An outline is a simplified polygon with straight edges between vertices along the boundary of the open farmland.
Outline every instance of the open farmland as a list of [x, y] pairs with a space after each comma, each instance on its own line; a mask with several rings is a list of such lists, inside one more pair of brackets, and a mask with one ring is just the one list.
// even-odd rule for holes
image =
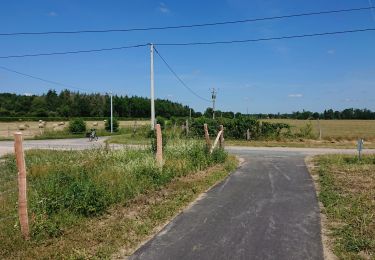
[[[58, 122], [46, 122], [46, 125], [44, 129], [39, 129], [37, 121], [19, 121], [15, 122], [0, 122], [0, 139], [12, 138], [15, 131], [18, 131], [18, 126], [22, 125], [26, 125], [30, 126], [25, 130], [21, 130], [26, 138], [31, 138], [35, 136], [39, 135], [45, 131], [53, 132], [54, 131], [61, 131], [68, 127], [69, 123], [68, 121]], [[150, 122], [146, 120], [139, 121], [119, 121], [120, 127], [121, 128], [139, 126], [146, 125]], [[90, 121], [86, 121], [87, 129], [94, 128], [99, 130], [104, 128], [104, 121]], [[94, 126], [94, 122], [98, 123], [98, 126]]]
[[[366, 140], [371, 141], [375, 140], [375, 120], [320, 120], [320, 125], [322, 132], [322, 139], [327, 140], [355, 140], [359, 138], [363, 138]], [[261, 121], [270, 122], [278, 122], [290, 124], [292, 127], [292, 131], [299, 131], [300, 128], [306, 126], [310, 121], [313, 127], [313, 131], [318, 139], [319, 133], [319, 124], [317, 120], [305, 120], [283, 119], [267, 119]]]

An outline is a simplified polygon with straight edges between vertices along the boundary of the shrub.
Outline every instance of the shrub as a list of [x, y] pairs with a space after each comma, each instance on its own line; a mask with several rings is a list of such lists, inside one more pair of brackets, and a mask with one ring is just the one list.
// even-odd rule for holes
[[71, 120], [69, 124], [69, 132], [72, 133], [84, 133], [86, 130], [86, 125], [85, 121], [81, 118], [78, 118]]
[[300, 128], [298, 133], [297, 134], [298, 137], [311, 139], [315, 138], [315, 137], [313, 133], [313, 127], [311, 122], [308, 122], [305, 126]]
[[[115, 132], [119, 131], [119, 123], [117, 119], [118, 118], [113, 117], [113, 132]], [[105, 123], [105, 130], [110, 131], [111, 131], [111, 118], [108, 118]]]
[[166, 119], [164, 117], [158, 116], [157, 115], [156, 120], [157, 124], [160, 124], [161, 128], [161, 129], [165, 129], [166, 123]]

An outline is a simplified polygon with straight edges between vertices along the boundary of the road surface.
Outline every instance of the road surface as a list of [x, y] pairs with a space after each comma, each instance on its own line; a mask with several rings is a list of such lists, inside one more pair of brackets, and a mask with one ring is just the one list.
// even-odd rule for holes
[[[24, 146], [24, 149], [45, 149], [68, 150], [78, 150], [98, 148], [104, 146], [105, 137], [99, 137], [98, 141], [92, 141], [90, 142], [88, 138], [64, 139], [60, 139], [38, 140], [26, 140], [23, 142]], [[14, 141], [0, 141], [0, 156], [8, 153], [12, 153], [14, 150]]]
[[320, 233], [320, 213], [313, 182], [308, 172], [304, 162], [305, 153], [292, 151], [269, 151], [253, 150], [242, 148], [231, 148], [229, 152], [237, 154], [245, 160], [241, 167], [223, 182], [206, 193], [204, 197], [169, 223], [161, 232], [134, 253], [129, 259], [180, 259], [323, 259], [322, 245]]

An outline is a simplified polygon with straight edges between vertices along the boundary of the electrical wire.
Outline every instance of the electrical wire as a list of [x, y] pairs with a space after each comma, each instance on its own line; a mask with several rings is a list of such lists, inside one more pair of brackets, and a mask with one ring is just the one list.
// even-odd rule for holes
[[154, 49], [157, 54], [161, 59], [167, 67], [169, 70], [177, 79], [184, 87], [194, 95], [200, 99], [205, 101], [207, 102], [211, 102], [211, 101], [201, 96], [191, 89], [177, 74], [168, 63], [161, 55], [158, 50], [154, 47]]
[[16, 71], [12, 69], [2, 66], [0, 66], [0, 69], [10, 72], [14, 73], [27, 77], [35, 79], [41, 81], [51, 84], [57, 85], [68, 88], [73, 89], [75, 89], [80, 90], [85, 92], [89, 92], [89, 91], [84, 89], [75, 87], [70, 85], [68, 85], [54, 81], [53, 81], [39, 77], [28, 74], [22, 72]]
[[[365, 28], [363, 29], [357, 29], [341, 31], [328, 32], [308, 34], [296, 35], [284, 36], [276, 37], [262, 38], [239, 40], [221, 41], [199, 42], [177, 43], [157, 43], [154, 45], [165, 46], [178, 46], [201, 45], [206, 45], [227, 44], [242, 43], [255, 42], [277, 40], [290, 39], [311, 37], [332, 35], [336, 35], [352, 33], [365, 32], [375, 31], [375, 28]], [[130, 46], [126, 46], [109, 48], [98, 49], [84, 50], [63, 52], [43, 53], [18, 55], [0, 56], [0, 59], [18, 58], [31, 57], [45, 56], [60, 55], [71, 54], [86, 53], [95, 52], [110, 51], [131, 48], [135, 48], [147, 46], [151, 44], [147, 43], [148, 44], [142, 44]]]
[[72, 34], [95, 33], [102, 33], [121, 32], [144, 31], [158, 30], [179, 29], [201, 27], [215, 26], [233, 24], [247, 23], [251, 22], [271, 20], [309, 16], [329, 14], [349, 12], [362, 11], [367, 10], [371, 10], [375, 9], [372, 5], [367, 7], [352, 8], [346, 9], [341, 9], [324, 11], [310, 12], [294, 14], [275, 16], [257, 18], [253, 18], [238, 20], [227, 21], [207, 23], [184, 25], [169, 26], [157, 27], [150, 27], [115, 29], [93, 30], [60, 31], [31, 32], [20, 32], [0, 33], [0, 36], [8, 36], [31, 35], [39, 35], [62, 34]]
[[60, 52], [44, 53], [30, 54], [16, 55], [2, 56], [0, 57], [1, 59], [12, 58], [17, 58], [32, 57], [47, 56], [58, 55], [75, 54], [86, 53], [97, 52], [110, 51], [126, 49], [143, 47], [148, 45], [150, 44], [137, 44], [139, 45], [124, 46], [108, 48], [95, 49], [83, 50], [72, 51]]
[[155, 43], [156, 45], [163, 46], [179, 46], [200, 45], [206, 45], [227, 44], [239, 43], [256, 42], [264, 41], [277, 40], [290, 39], [301, 38], [312, 37], [321, 36], [334, 35], [352, 33], [362, 32], [375, 31], [375, 28], [365, 28], [363, 29], [357, 29], [341, 31], [329, 32], [318, 33], [308, 34], [296, 35], [284, 36], [276, 37], [262, 38], [252, 39], [238, 40], [222, 41], [200, 42], [177, 43]]

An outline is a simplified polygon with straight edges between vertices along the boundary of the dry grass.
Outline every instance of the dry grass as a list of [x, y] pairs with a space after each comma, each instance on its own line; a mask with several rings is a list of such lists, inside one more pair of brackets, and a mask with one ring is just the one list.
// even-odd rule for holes
[[[322, 132], [322, 139], [329, 140], [355, 140], [359, 138], [363, 138], [369, 141], [375, 141], [375, 120], [320, 120], [320, 124]], [[287, 123], [294, 127], [295, 131], [304, 126], [310, 121], [313, 125], [314, 133], [317, 137], [319, 134], [318, 120], [304, 120], [282, 119], [269, 119], [267, 120], [263, 120], [261, 121], [274, 122], [278, 122]]]
[[[20, 121], [15, 122], [0, 122], [0, 138], [12, 138], [14, 132], [18, 130], [18, 125], [25, 124], [29, 125], [28, 129], [22, 131], [25, 137], [29, 137], [30, 138], [41, 134], [41, 130], [39, 129], [37, 121]], [[120, 121], [119, 120], [120, 128], [133, 127], [136, 123], [136, 126], [143, 126], [149, 124], [149, 121], [145, 120], [139, 120], [135, 121]], [[93, 128], [100, 129], [104, 129], [104, 121], [86, 121], [88, 129]], [[46, 126], [44, 130], [47, 131], [53, 131], [54, 125], [60, 122], [47, 122]], [[65, 125], [59, 126], [55, 130], [61, 131], [65, 129], [70, 123], [65, 121]], [[98, 122], [98, 126], [94, 126], [94, 122]]]
[[366, 155], [361, 162], [356, 157], [347, 155], [327, 155], [316, 157], [314, 161], [318, 167], [312, 171], [319, 174], [319, 198], [324, 206], [324, 212], [327, 217], [327, 222], [328, 234], [332, 240], [334, 253], [341, 259], [375, 259], [375, 155]]

